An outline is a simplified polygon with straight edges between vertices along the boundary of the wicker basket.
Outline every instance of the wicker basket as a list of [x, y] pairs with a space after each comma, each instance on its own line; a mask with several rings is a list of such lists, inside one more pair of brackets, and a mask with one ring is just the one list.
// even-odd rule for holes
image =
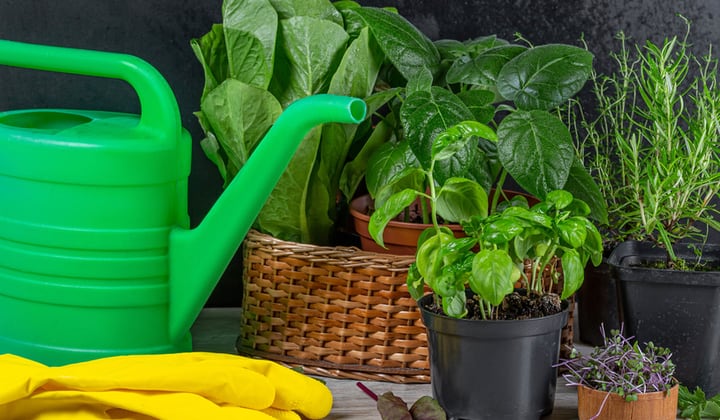
[[[368, 252], [352, 247], [325, 247], [282, 240], [251, 230], [243, 243], [243, 318], [237, 349], [239, 353], [268, 359], [294, 366], [302, 366], [305, 372], [323, 376], [361, 380], [377, 380], [401, 383], [426, 383], [430, 381], [426, 331], [415, 300], [410, 297], [406, 284], [407, 270], [415, 257]], [[571, 301], [569, 319], [561, 338], [561, 356], [567, 357], [573, 343], [573, 306]]]
[[244, 243], [244, 279], [243, 320], [237, 347], [239, 353], [261, 357], [295, 366], [303, 366], [305, 372], [325, 376], [363, 380], [378, 380], [402, 383], [426, 383], [430, 381], [426, 332], [415, 300], [410, 297], [405, 283], [408, 266], [414, 261], [414, 256], [400, 256], [367, 252], [351, 247], [323, 247], [280, 240], [251, 230]]

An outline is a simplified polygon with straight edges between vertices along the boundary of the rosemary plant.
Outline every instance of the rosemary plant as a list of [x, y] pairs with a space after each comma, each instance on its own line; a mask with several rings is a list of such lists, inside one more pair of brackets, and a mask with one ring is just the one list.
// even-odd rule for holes
[[720, 230], [717, 211], [711, 202], [720, 191], [720, 157], [718, 147], [720, 132], [720, 90], [717, 79], [718, 65], [710, 46], [705, 56], [697, 57], [690, 51], [688, 41], [690, 22], [684, 18], [688, 30], [682, 39], [676, 36], [665, 39], [660, 46], [649, 41], [631, 46], [623, 33], [617, 34], [621, 51], [611, 54], [617, 66], [616, 72], [609, 75], [592, 74], [591, 79], [596, 104], [595, 117], [589, 120], [577, 101], [568, 114], [571, 126], [579, 132], [576, 149], [598, 183], [607, 202], [609, 224], [606, 228], [610, 245], [629, 239], [655, 242], [667, 250], [670, 267], [685, 268], [684, 262], [675, 256], [672, 245], [682, 239], [706, 240], [709, 229]]

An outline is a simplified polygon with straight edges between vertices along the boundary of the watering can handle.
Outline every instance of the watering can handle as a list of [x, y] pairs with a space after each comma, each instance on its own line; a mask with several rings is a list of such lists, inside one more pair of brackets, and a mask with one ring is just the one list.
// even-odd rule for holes
[[140, 128], [167, 135], [167, 140], [176, 141], [180, 136], [181, 124], [178, 106], [173, 93], [167, 82], [159, 72], [147, 62], [137, 57], [125, 54], [23, 43], [0, 39], [0, 65], [57, 72], [124, 80], [132, 86], [138, 96], [141, 107]]

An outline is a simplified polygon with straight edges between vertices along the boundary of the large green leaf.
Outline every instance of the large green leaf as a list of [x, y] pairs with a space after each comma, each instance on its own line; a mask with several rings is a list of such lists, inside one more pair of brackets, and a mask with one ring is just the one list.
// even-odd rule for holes
[[495, 97], [494, 93], [488, 90], [474, 89], [461, 92], [457, 94], [458, 98], [465, 104], [472, 113], [476, 121], [485, 124], [489, 124], [494, 118], [496, 109], [493, 103]]
[[357, 38], [351, 42], [331, 80], [329, 88], [327, 93], [364, 98], [372, 94], [379, 71], [384, 59], [383, 54], [370, 34], [368, 28], [363, 28]]
[[505, 64], [513, 58], [526, 50], [526, 47], [518, 45], [502, 45], [485, 51], [479, 55], [475, 57], [468, 56], [462, 57], [453, 62], [446, 74], [446, 82], [452, 84], [459, 83], [477, 85], [494, 90], [497, 81], [498, 75]]
[[429, 70], [434, 77], [440, 69], [440, 56], [438, 50], [429, 38], [413, 25], [400, 15], [380, 8], [364, 7], [359, 9], [354, 9], [352, 13], [357, 13], [367, 23], [378, 43], [389, 60], [403, 76], [407, 80], [412, 80], [424, 71]]
[[278, 15], [268, 0], [225, 0], [222, 6], [223, 22], [229, 67], [229, 76], [252, 85], [266, 89], [270, 82], [274, 65], [275, 48], [278, 26]]
[[503, 166], [513, 178], [524, 190], [541, 199], [550, 191], [562, 189], [565, 184], [575, 157], [571, 136], [567, 127], [556, 117], [545, 111], [534, 110], [514, 112], [504, 118], [497, 130], [498, 138], [498, 156]]
[[219, 24], [214, 24], [210, 31], [198, 39], [193, 39], [190, 41], [192, 49], [203, 68], [205, 78], [201, 101], [204, 100], [206, 95], [228, 77], [228, 60], [223, 29], [223, 25]]
[[342, 171], [339, 186], [345, 197], [350, 198], [354, 197], [357, 188], [366, 175], [369, 158], [384, 144], [388, 144], [393, 133], [390, 125], [384, 121], [380, 121], [373, 130], [370, 136], [354, 159], [346, 164]]
[[313, 221], [308, 218], [306, 212], [309, 195], [309, 184], [320, 141], [321, 128], [315, 127], [302, 141], [303, 147], [298, 148], [291, 161], [278, 182], [256, 220], [256, 227], [273, 236], [296, 242], [309, 243], [311, 238], [316, 236], [310, 232], [310, 225]]
[[332, 4], [329, 0], [268, 0], [277, 11], [281, 19], [286, 19], [297, 16], [304, 16], [317, 18], [331, 21], [339, 25], [343, 25], [343, 20], [341, 14]]
[[472, 120], [473, 115], [464, 103], [451, 92], [435, 85], [430, 91], [417, 91], [407, 97], [401, 108], [400, 117], [405, 134], [411, 149], [425, 170], [430, 168], [432, 157], [432, 145], [436, 137], [450, 127], [463, 121]]
[[436, 206], [438, 214], [444, 219], [449, 222], [461, 222], [469, 219], [474, 216], [487, 217], [488, 209], [488, 197], [486, 191], [475, 182], [462, 178], [451, 178], [442, 186], [438, 194], [438, 200]]
[[263, 55], [263, 48], [258, 39], [250, 33], [225, 27], [225, 37], [228, 48], [229, 72], [229, 77], [257, 87], [265, 89], [269, 85], [271, 78], [271, 69], [266, 66]]
[[327, 92], [332, 77], [344, 54], [349, 37], [342, 27], [329, 21], [311, 17], [299, 16], [280, 21], [281, 37], [280, 41], [283, 51], [282, 57], [276, 57], [281, 60], [276, 66], [274, 84], [271, 90], [285, 107], [298, 99], [318, 93]]
[[549, 110], [564, 103], [581, 89], [589, 77], [592, 69], [593, 55], [587, 50], [577, 47], [561, 44], [548, 44], [529, 49], [514, 58], [503, 67], [498, 76], [497, 85], [499, 93], [505, 98], [513, 101], [519, 109], [530, 109]]
[[379, 194], [380, 189], [397, 179], [399, 175], [408, 168], [419, 167], [419, 163], [410, 149], [408, 142], [390, 142], [380, 146], [368, 161], [367, 166], [366, 185], [371, 196], [375, 197]]
[[227, 178], [232, 179], [239, 168], [243, 166], [252, 151], [281, 112], [281, 107], [275, 98], [265, 90], [254, 87], [233, 79], [228, 79], [210, 92], [201, 103], [201, 112], [206, 123], [227, 155]]

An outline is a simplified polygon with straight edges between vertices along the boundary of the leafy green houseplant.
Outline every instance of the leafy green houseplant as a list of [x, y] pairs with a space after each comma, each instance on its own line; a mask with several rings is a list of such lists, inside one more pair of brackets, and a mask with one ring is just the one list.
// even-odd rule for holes
[[[557, 373], [551, 366], [558, 361], [560, 331], [567, 321], [567, 305], [548, 289], [558, 278], [553, 260], [560, 259], [564, 275], [563, 298], [573, 293], [582, 283], [584, 266], [591, 258], [596, 264], [601, 256], [601, 239], [598, 231], [587, 217], [590, 212], [589, 206], [565, 190], [550, 191], [543, 201], [530, 208], [523, 198], [500, 204], [495, 212], [489, 215], [488, 193], [477, 181], [455, 176], [439, 183], [434, 174], [438, 163], [450, 159], [480, 137], [490, 141], [498, 141], [494, 131], [489, 127], [476, 121], [465, 121], [450, 127], [434, 137], [430, 149], [429, 169], [422, 171], [428, 189], [407, 188], [392, 195], [371, 216], [370, 231], [377, 242], [382, 243], [382, 232], [388, 222], [418, 197], [428, 200], [432, 224], [421, 236], [415, 263], [410, 268], [407, 280], [411, 295], [417, 299], [428, 333], [433, 394], [450, 417], [535, 419], [552, 409], [554, 395], [546, 391], [554, 388]], [[457, 238], [439, 223], [439, 216], [449, 220], [459, 220], [468, 236]], [[502, 379], [485, 385], [477, 384], [479, 374]], [[524, 293], [514, 292], [514, 284], [520, 278], [528, 290]], [[521, 386], [530, 390], [521, 398], [509, 397]], [[495, 395], [503, 395], [507, 404], [498, 405]], [[530, 362], [515, 370], [518, 359]], [[431, 294], [423, 296], [426, 286], [432, 290]], [[544, 281], [544, 272], [549, 272], [550, 281]], [[523, 269], [528, 261], [531, 268], [529, 273]]]
[[[467, 178], [453, 177], [440, 183], [435, 176], [436, 164], [450, 159], [479, 137], [492, 141], [498, 141], [494, 131], [489, 127], [474, 121], [467, 121], [451, 127], [434, 138], [431, 146], [429, 169], [422, 172], [426, 182], [420, 183], [421, 188], [407, 188], [390, 196], [370, 218], [370, 233], [379, 244], [383, 244], [382, 232], [389, 221], [419, 197], [429, 200], [432, 225], [423, 234], [408, 280], [411, 293], [416, 299], [422, 296], [425, 285], [431, 288], [445, 314], [455, 317], [467, 316], [465, 292], [467, 286], [476, 294], [480, 309], [478, 316], [483, 319], [495, 319], [498, 315], [498, 308], [508, 294], [512, 293], [515, 281], [522, 277], [529, 291], [541, 295], [549, 292], [548, 285], [543, 283], [542, 276], [548, 269], [555, 282], [559, 274], [555, 271], [554, 258], [558, 258], [563, 268], [564, 284], [561, 298], [566, 298], [576, 291], [582, 283], [585, 265], [591, 258], [596, 265], [601, 258], [602, 242], [599, 232], [587, 217], [590, 212], [589, 206], [562, 189], [548, 193], [545, 200], [530, 209], [522, 198], [504, 203], [504, 207], [489, 215], [487, 192], [478, 182]], [[439, 216], [446, 220], [460, 221], [468, 237], [456, 238], [439, 221]], [[529, 260], [531, 268], [529, 275], [525, 273], [524, 266]], [[429, 192], [423, 189], [426, 184]]]
[[[423, 174], [430, 166], [430, 149], [435, 135], [463, 121], [476, 121], [490, 126], [498, 132], [496, 143], [480, 137], [476, 143], [469, 142], [450, 159], [436, 162], [435, 177], [441, 182], [453, 177], [464, 177], [477, 181], [486, 190], [494, 190], [492, 209], [498, 201], [508, 175], [525, 191], [542, 200], [552, 190], [566, 189], [589, 204], [594, 218], [605, 221], [604, 203], [597, 186], [574, 154], [570, 131], [555, 111], [582, 88], [591, 72], [593, 55], [581, 48], [562, 44], [533, 46], [526, 42], [514, 44], [494, 36], [484, 36], [464, 42], [445, 40], [432, 42], [399, 15], [380, 9], [365, 8], [356, 12], [374, 34], [390, 65], [378, 86], [387, 88], [375, 95], [388, 103], [378, 114], [377, 132], [382, 134], [382, 141], [367, 143], [359, 156], [367, 165], [349, 165], [344, 174], [342, 187], [349, 198], [363, 175], [369, 192], [379, 208], [391, 194], [410, 186], [416, 189], [429, 188]], [[422, 212], [425, 223], [429, 223], [429, 212], [426, 205]], [[391, 77], [399, 75], [400, 83]]]
[[[205, 72], [205, 83], [197, 116], [206, 135], [201, 144], [206, 154], [217, 166], [227, 184], [243, 165], [254, 148], [284, 108], [297, 99], [319, 93], [329, 93], [366, 98], [372, 92], [384, 57], [368, 28], [356, 25], [357, 21], [347, 18], [348, 8], [360, 7], [353, 2], [330, 3], [326, 0], [301, 1], [283, 0], [224, 0], [222, 8], [223, 23], [214, 25], [206, 35], [191, 41], [192, 47]], [[335, 124], [326, 124], [307, 135], [257, 219], [254, 226], [261, 231], [282, 239], [308, 243], [325, 244], [331, 242], [336, 214], [336, 199], [343, 165], [356, 139], [368, 136], [369, 124], [360, 127]]]
[[678, 403], [678, 382], [674, 377], [675, 368], [669, 349], [657, 346], [650, 342], [642, 346], [630, 337], [625, 337], [621, 331], [614, 329], [608, 337], [603, 329], [604, 344], [594, 348], [590, 354], [584, 355], [575, 352], [570, 359], [564, 360], [558, 365], [567, 368], [567, 372], [563, 375], [569, 386], [578, 387], [578, 410], [580, 419], [619, 420], [643, 419], [674, 420], [676, 416]]

